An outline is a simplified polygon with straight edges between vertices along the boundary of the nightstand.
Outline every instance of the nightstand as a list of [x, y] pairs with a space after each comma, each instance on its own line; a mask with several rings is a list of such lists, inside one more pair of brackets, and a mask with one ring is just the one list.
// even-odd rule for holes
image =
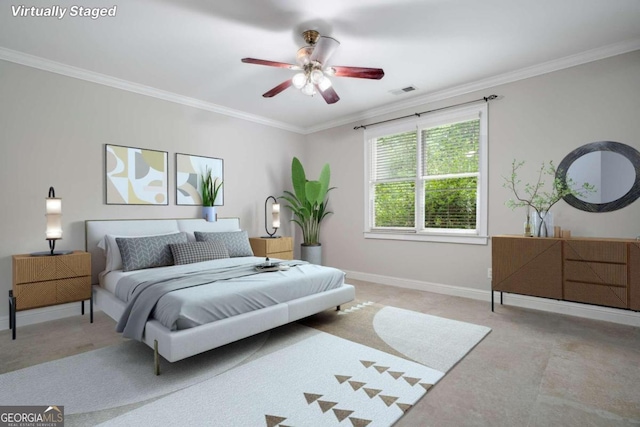
[[255, 257], [260, 257], [279, 258], [277, 259], [292, 260], [293, 258], [293, 239], [290, 237], [268, 238], [262, 237], [253, 237], [249, 239]]
[[31, 309], [73, 302], [81, 301], [81, 311], [84, 316], [84, 300], [90, 300], [90, 322], [93, 323], [93, 302], [91, 286], [91, 253], [80, 251], [75, 251], [70, 254], [49, 256], [13, 255], [13, 288], [9, 291], [10, 325], [13, 339], [16, 339], [16, 312]]

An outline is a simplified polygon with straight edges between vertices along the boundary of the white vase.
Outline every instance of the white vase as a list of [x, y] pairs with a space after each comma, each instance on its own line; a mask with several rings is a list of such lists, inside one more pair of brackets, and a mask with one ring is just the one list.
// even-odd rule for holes
[[322, 265], [322, 248], [321, 244], [313, 245], [307, 245], [301, 244], [301, 259], [310, 263], [318, 265]]
[[202, 209], [202, 214], [204, 219], [209, 222], [216, 222], [217, 220], [216, 206], [203, 206]]
[[553, 224], [553, 216], [551, 212], [545, 211], [538, 212], [534, 211], [532, 214], [533, 230], [533, 237], [554, 237]]

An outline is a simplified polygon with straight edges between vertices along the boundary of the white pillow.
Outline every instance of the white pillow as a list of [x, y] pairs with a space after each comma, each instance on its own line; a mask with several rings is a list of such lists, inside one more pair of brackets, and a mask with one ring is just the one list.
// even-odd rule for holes
[[104, 252], [106, 258], [105, 269], [102, 273], [104, 274], [116, 270], [123, 270], [123, 263], [119, 247], [116, 241], [118, 237], [124, 238], [131, 237], [149, 237], [163, 235], [176, 234], [180, 233], [177, 231], [172, 231], [172, 232], [150, 235], [132, 236], [134, 235], [112, 235], [108, 234], [101, 240], [97, 246]]

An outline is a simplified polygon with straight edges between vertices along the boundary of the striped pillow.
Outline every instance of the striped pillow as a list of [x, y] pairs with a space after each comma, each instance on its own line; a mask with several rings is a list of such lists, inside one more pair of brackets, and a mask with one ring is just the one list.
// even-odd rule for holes
[[225, 258], [229, 258], [229, 253], [224, 243], [215, 241], [211, 241], [207, 242], [195, 242], [172, 244], [169, 245], [176, 265], [180, 265], [200, 262]]

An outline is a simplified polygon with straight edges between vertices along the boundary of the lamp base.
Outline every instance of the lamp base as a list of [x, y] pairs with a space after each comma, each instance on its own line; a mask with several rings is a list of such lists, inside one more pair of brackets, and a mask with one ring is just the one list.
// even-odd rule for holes
[[274, 239], [283, 237], [281, 236], [261, 236], [261, 238]]
[[55, 252], [47, 251], [41, 251], [43, 252], [38, 252], [30, 253], [30, 256], [48, 256], [67, 255], [73, 253], [73, 251], [53, 251]]

